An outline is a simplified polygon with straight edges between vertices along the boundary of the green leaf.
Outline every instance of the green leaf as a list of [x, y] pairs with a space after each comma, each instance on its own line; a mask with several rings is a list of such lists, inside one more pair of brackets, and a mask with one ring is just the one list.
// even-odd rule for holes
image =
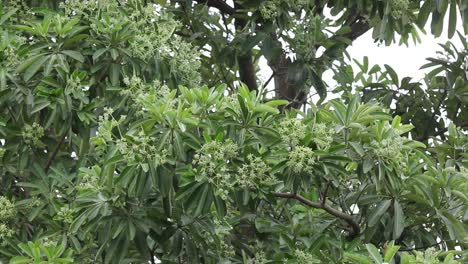
[[254, 109], [256, 112], [260, 112], [264, 113], [266, 112], [276, 114], [280, 113], [279, 112], [279, 110], [273, 107], [269, 106], [265, 104], [258, 104], [260, 105], [256, 105]]
[[183, 140], [179, 132], [174, 131], [173, 133], [174, 139], [174, 146], [173, 146], [176, 153], [180, 160], [186, 160], [186, 154], [184, 148], [184, 144]]
[[47, 60], [48, 58], [48, 56], [39, 56], [33, 60], [25, 62], [25, 63], [18, 68], [18, 71], [22, 71], [22, 68], [30, 62], [31, 62], [30, 66], [26, 68], [24, 75], [23, 74], [23, 78], [25, 81], [29, 81], [34, 75], [42, 66]]
[[374, 263], [378, 264], [382, 264], [383, 262], [383, 260], [377, 248], [372, 244], [366, 244], [366, 248], [368, 251], [370, 255], [374, 261]]
[[84, 58], [82, 54], [80, 52], [72, 50], [63, 50], [65, 51], [61, 51], [61, 53], [65, 54], [70, 57], [82, 63], [84, 62]]
[[174, 259], [178, 257], [182, 252], [183, 246], [183, 233], [179, 228], [172, 237], [171, 242], [171, 247], [170, 257]]
[[404, 229], [405, 222], [405, 218], [403, 210], [401, 206], [397, 200], [395, 200], [394, 203], [394, 209], [393, 228], [393, 239], [398, 239], [403, 231]]
[[33, 114], [40, 111], [41, 110], [45, 108], [51, 104], [51, 102], [44, 98], [40, 100], [35, 102], [34, 105], [34, 106], [31, 111], [31, 114]]
[[16, 256], [11, 259], [9, 263], [12, 264], [28, 264], [33, 262], [33, 259], [27, 257], [21, 256]]
[[350, 141], [349, 143], [353, 148], [356, 152], [357, 153], [358, 153], [362, 158], [365, 154], [364, 150], [361, 144], [357, 142], [352, 142]]
[[397, 74], [394, 70], [393, 68], [386, 64], [384, 66], [386, 70], [390, 76], [392, 80], [395, 85], [399, 86], [399, 79]]
[[272, 107], [276, 107], [282, 105], [286, 105], [290, 102], [286, 100], [272, 100], [265, 103], [265, 105]]
[[382, 216], [387, 210], [391, 204], [391, 200], [385, 200], [381, 202], [380, 202], [370, 215], [368, 222], [371, 227], [377, 224], [380, 219]]
[[101, 55], [105, 53], [108, 49], [109, 48], [102, 48], [97, 50], [96, 50], [93, 55], [93, 57], [92, 55], [93, 61], [97, 61]]
[[454, 216], [449, 212], [445, 210], [441, 211], [437, 210], [436, 211], [439, 216], [443, 221], [449, 233], [451, 239], [457, 239], [461, 240], [466, 239], [466, 234], [465, 229], [462, 223]]
[[443, 28], [445, 12], [442, 14], [441, 14], [438, 12], [433, 12], [432, 15], [431, 29], [431, 33], [436, 37], [438, 37], [441, 35]]
[[394, 246], [392, 242], [390, 246], [387, 246], [384, 257], [384, 262], [389, 263], [390, 263], [395, 255], [398, 251], [400, 247], [401, 246]]
[[450, 7], [449, 15], [448, 34], [448, 38], [452, 38], [454, 35], [456, 30], [457, 18], [457, 5], [456, 0], [451, 0]]
[[314, 69], [311, 69], [310, 72], [311, 76], [311, 80], [312, 84], [319, 95], [321, 99], [320, 101], [322, 101], [326, 98], [327, 94], [327, 90], [324, 83], [320, 77], [317, 74]]
[[424, 1], [419, 11], [417, 19], [417, 25], [420, 27], [418, 28], [423, 28], [427, 21], [432, 9], [432, 2], [434, 1]]
[[116, 86], [119, 84], [120, 72], [121, 67], [119, 64], [113, 63], [110, 66], [110, 70], [109, 75], [111, 84], [115, 86]]
[[363, 264], [372, 264], [372, 260], [371, 262], [368, 257], [360, 254], [348, 252], [345, 252], [344, 255], [346, 258], [357, 262]]
[[[7, 13], [3, 14], [0, 18], [0, 25], [1, 25], [9, 18], [18, 11], [18, 8], [13, 8], [9, 7], [11, 8]], [[1, 11], [0, 13], [2, 13]]]

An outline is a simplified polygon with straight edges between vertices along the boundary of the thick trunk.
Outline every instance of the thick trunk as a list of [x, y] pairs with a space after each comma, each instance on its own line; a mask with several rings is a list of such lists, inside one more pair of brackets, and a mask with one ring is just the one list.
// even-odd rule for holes
[[[241, 81], [247, 85], [250, 90], [257, 90], [258, 86], [256, 80], [256, 74], [255, 67], [253, 61], [253, 55], [251, 50], [247, 50], [249, 51], [244, 51], [236, 57], [237, 62], [239, 71], [239, 76]], [[241, 30], [246, 27], [247, 23], [244, 19], [239, 17], [235, 19], [235, 26], [237, 30]], [[234, 6], [236, 10], [243, 9], [239, 4], [235, 2]]]
[[282, 54], [276, 62], [269, 64], [274, 73], [274, 81], [276, 97], [280, 99], [284, 99], [290, 102], [286, 107], [299, 108], [305, 103], [307, 99], [307, 95], [305, 91], [296, 86], [289, 80], [288, 75], [289, 66], [291, 62], [286, 56], [285, 54]]
[[244, 54], [237, 57], [237, 61], [239, 69], [240, 80], [247, 85], [250, 90], [257, 90], [258, 86], [256, 80], [255, 68], [252, 57], [252, 53], [253, 52], [249, 51]]

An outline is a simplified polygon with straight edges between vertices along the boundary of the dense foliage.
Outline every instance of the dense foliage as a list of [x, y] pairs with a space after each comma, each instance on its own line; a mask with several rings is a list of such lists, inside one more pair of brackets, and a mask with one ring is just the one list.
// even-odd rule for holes
[[[405, 43], [410, 35], [417, 38], [416, 25], [423, 26], [431, 13], [433, 34], [441, 35], [444, 14], [449, 10], [449, 36], [455, 35], [456, 11], [462, 13], [462, 25], [466, 27], [466, 3], [461, 1], [234, 1], [234, 7], [222, 1], [123, 1], [17, 1], [3, 1], [0, 14], [0, 263], [260, 263], [461, 263], [466, 260], [468, 171], [467, 101], [468, 81], [463, 69], [467, 50], [466, 38], [458, 32], [464, 49], [458, 50], [451, 42], [442, 46], [447, 58], [432, 58], [425, 67], [433, 69], [422, 82], [399, 78], [390, 66], [370, 66], [367, 58], [356, 62], [361, 70], [356, 73], [342, 55], [352, 40], [372, 28], [376, 38], [391, 44], [397, 32]], [[267, 98], [268, 91], [257, 84], [255, 65], [262, 55], [273, 69], [277, 92], [274, 98]], [[326, 101], [327, 87], [320, 76], [327, 69], [334, 70], [338, 86], [333, 89], [343, 98]], [[322, 96], [316, 105], [308, 99], [311, 86]], [[332, 19], [323, 14], [326, 8], [339, 17]], [[322, 56], [316, 57], [318, 48], [326, 47]], [[296, 58], [287, 57], [284, 48], [293, 53]], [[329, 33], [330, 26], [341, 29]]]

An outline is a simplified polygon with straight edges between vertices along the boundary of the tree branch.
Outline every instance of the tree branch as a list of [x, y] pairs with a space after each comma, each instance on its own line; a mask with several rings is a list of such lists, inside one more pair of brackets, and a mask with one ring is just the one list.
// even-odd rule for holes
[[66, 129], [66, 130], [61, 137], [59, 142], [51, 155], [48, 160], [44, 168], [44, 171], [47, 173], [56, 157], [60, 148], [60, 147], [63, 143], [67, 134], [68, 134], [69, 130], [70, 129]]
[[283, 198], [289, 198], [294, 199], [308, 206], [313, 208], [322, 209], [328, 213], [347, 222], [352, 228], [349, 232], [349, 239], [352, 240], [360, 234], [361, 230], [359, 224], [355, 222], [352, 216], [331, 207], [329, 205], [311, 201], [298, 194], [292, 193], [288, 193], [272, 192], [273, 196]]
[[330, 185], [328, 182], [325, 189], [322, 193], [319, 193], [321, 198], [321, 205], [324, 206], [326, 202], [327, 197], [327, 193]]

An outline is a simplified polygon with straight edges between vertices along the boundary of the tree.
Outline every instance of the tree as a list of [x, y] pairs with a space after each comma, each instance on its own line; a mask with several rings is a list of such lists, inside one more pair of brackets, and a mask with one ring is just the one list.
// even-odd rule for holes
[[[449, 57], [445, 60], [434, 58], [425, 66], [433, 69], [421, 83], [398, 77], [389, 65], [369, 67], [368, 59], [358, 63], [361, 71], [355, 74], [342, 56], [350, 42], [372, 28], [376, 39], [390, 44], [397, 33], [404, 44], [411, 35], [417, 39], [416, 24], [422, 27], [431, 14], [433, 34], [441, 35], [445, 12], [449, 11], [449, 36], [455, 35], [456, 14], [459, 10], [466, 29], [466, 4], [460, 1], [234, 1], [233, 5], [220, 0], [194, 1], [90, 1], [4, 1], [0, 11], [0, 143], [0, 260], [12, 263], [276, 263], [460, 263], [465, 261], [467, 241], [468, 145], [466, 107], [467, 76], [462, 72], [467, 40], [459, 33], [465, 49], [459, 52], [451, 43], [442, 46]], [[258, 81], [256, 64], [263, 55], [273, 69], [276, 95], [271, 99]], [[326, 101], [327, 88], [320, 75], [327, 69], [334, 69], [339, 86], [334, 89], [343, 98]], [[315, 104], [308, 99], [311, 86], [322, 98]], [[287, 49], [296, 57], [288, 57]]]

